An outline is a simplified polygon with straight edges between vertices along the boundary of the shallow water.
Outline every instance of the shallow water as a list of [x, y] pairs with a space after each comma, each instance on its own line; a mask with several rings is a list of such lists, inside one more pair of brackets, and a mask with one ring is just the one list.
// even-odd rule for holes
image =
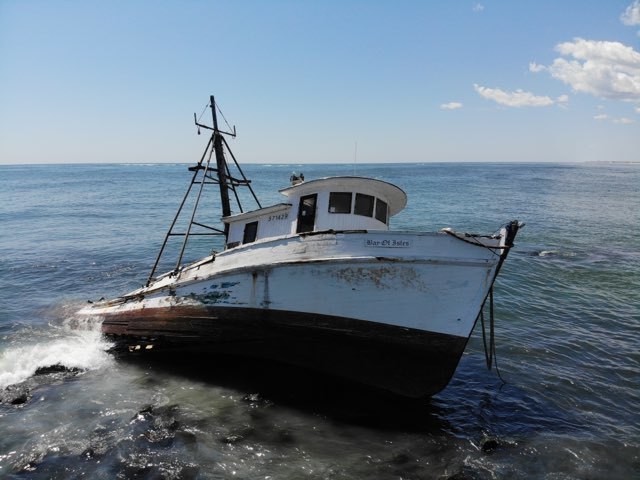
[[[167, 362], [112, 357], [97, 325], [77, 318], [73, 313], [89, 299], [114, 296], [142, 285], [190, 176], [185, 165], [76, 165], [0, 167], [0, 393], [0, 477], [15, 478], [285, 478], [377, 479], [422, 478], [488, 479], [493, 478], [639, 478], [640, 472], [640, 167], [636, 165], [426, 164], [422, 165], [357, 165], [357, 173], [395, 182], [409, 194], [409, 207], [391, 221], [393, 229], [434, 230], [447, 226], [489, 234], [513, 217], [526, 222], [496, 284], [496, 304], [498, 365], [506, 384], [485, 368], [481, 331], [478, 326], [449, 387], [429, 401], [409, 402], [388, 398], [334, 380], [260, 362], [184, 357]], [[248, 165], [245, 169], [264, 204], [281, 201], [276, 189], [286, 186], [291, 169], [303, 170], [306, 178], [353, 173], [353, 166], [335, 165], [280, 166]], [[217, 247], [201, 242], [198, 255]]]

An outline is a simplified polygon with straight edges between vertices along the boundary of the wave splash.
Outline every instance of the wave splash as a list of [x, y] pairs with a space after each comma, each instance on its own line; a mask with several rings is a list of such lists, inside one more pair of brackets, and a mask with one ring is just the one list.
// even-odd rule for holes
[[70, 369], [95, 370], [107, 367], [113, 362], [113, 358], [106, 352], [112, 345], [101, 335], [99, 323], [72, 316], [65, 318], [61, 325], [50, 325], [42, 335], [31, 335], [8, 347], [5, 351], [0, 353], [0, 389], [22, 382], [33, 376], [39, 368], [49, 367], [53, 365], [61, 365]]

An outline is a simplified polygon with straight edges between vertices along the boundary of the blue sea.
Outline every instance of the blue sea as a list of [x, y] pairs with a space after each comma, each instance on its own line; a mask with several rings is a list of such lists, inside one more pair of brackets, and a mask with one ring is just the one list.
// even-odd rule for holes
[[[168, 362], [113, 357], [97, 325], [74, 314], [89, 300], [120, 295], [144, 284], [169, 225], [191, 178], [186, 165], [146, 164], [0, 166], [0, 477], [4, 478], [401, 479], [640, 479], [640, 164], [439, 164], [245, 165], [244, 169], [263, 205], [283, 201], [277, 190], [288, 185], [291, 170], [302, 171], [307, 179], [342, 174], [373, 176], [396, 184], [408, 192], [409, 206], [391, 221], [391, 228], [433, 231], [444, 227], [489, 234], [512, 218], [525, 222], [495, 287], [496, 348], [499, 371], [487, 369], [479, 324], [448, 388], [428, 401], [408, 402], [381, 397], [337, 381], [257, 362], [225, 360], [195, 363], [177, 357]], [[195, 257], [220, 248], [219, 241], [200, 237], [195, 244]], [[212, 222], [218, 216], [216, 195], [202, 199]]]

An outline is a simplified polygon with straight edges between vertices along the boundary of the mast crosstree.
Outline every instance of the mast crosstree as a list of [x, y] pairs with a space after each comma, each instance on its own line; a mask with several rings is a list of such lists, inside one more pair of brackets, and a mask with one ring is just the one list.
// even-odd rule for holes
[[[220, 196], [220, 202], [222, 217], [230, 216], [232, 212], [231, 208], [230, 191], [232, 192], [240, 214], [243, 210], [237, 188], [247, 186], [259, 209], [261, 205], [251, 186], [251, 181], [247, 179], [231, 150], [224, 136], [236, 137], [235, 125], [232, 132], [221, 131], [218, 127], [217, 111], [219, 108], [215, 102], [215, 98], [211, 94], [209, 105], [212, 115], [213, 127], [199, 122], [194, 112], [194, 122], [198, 129], [198, 135], [201, 128], [212, 132], [204, 152], [197, 164], [188, 168], [193, 174], [187, 190], [168, 230], [147, 281], [146, 286], [150, 285], [153, 280], [158, 266], [165, 252], [166, 247], [171, 237], [184, 237], [173, 273], [177, 273], [182, 268], [184, 256], [191, 236], [224, 236], [225, 244], [228, 236], [228, 224], [225, 224], [223, 229], [218, 228], [196, 221], [196, 214], [200, 207], [200, 201], [205, 185], [218, 185]], [[176, 232], [176, 225], [183, 212], [187, 199], [194, 197], [193, 208], [185, 231]], [[236, 176], [232, 175], [225, 154], [225, 148], [230, 156], [238, 172]], [[211, 159], [215, 154], [215, 164], [211, 165]], [[200, 231], [192, 231], [194, 227], [199, 227]]]

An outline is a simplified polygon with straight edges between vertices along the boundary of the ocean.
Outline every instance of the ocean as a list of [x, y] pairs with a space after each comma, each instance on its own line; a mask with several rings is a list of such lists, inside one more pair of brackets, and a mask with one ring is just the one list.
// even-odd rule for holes
[[[143, 285], [190, 178], [187, 165], [145, 164], [0, 166], [0, 478], [420, 479], [640, 479], [640, 164], [428, 164], [286, 165], [243, 165], [263, 205], [283, 201], [276, 190], [287, 186], [292, 170], [302, 171], [307, 179], [333, 175], [369, 175], [397, 184], [408, 193], [409, 206], [390, 221], [392, 229], [438, 230], [444, 227], [489, 234], [514, 218], [525, 223], [495, 285], [496, 351], [500, 376], [486, 368], [481, 329], [478, 324], [449, 387], [429, 400], [411, 402], [380, 396], [334, 380], [259, 362], [222, 359], [199, 363], [176, 357], [164, 362], [113, 357], [97, 325], [74, 314], [89, 300], [117, 296]], [[219, 241], [199, 240], [201, 254], [220, 248]], [[205, 199], [215, 219], [216, 198]]]

